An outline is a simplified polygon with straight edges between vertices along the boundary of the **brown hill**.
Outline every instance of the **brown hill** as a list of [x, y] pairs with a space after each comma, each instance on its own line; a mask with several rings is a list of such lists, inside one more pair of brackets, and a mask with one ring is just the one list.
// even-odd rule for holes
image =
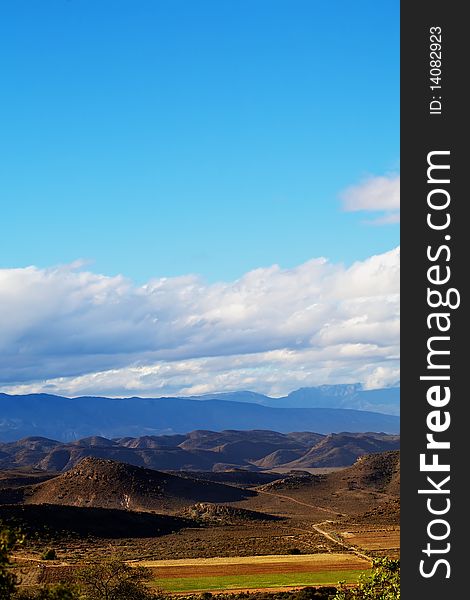
[[259, 489], [267, 491], [273, 490], [294, 489], [312, 490], [315, 486], [319, 490], [324, 488], [336, 492], [355, 489], [373, 490], [395, 496], [399, 496], [400, 478], [400, 451], [381, 452], [360, 457], [352, 466], [332, 473], [320, 475], [306, 475], [293, 474], [286, 477], [260, 487]]
[[24, 489], [24, 504], [54, 504], [76, 506], [113, 508], [142, 511], [155, 510], [167, 512], [173, 512], [197, 502], [232, 502], [244, 499], [255, 493], [213, 482], [191, 479], [112, 461], [89, 457], [84, 459], [75, 467], [67, 472], [45, 482]]
[[297, 434], [282, 434], [277, 432], [265, 430], [240, 431], [228, 430], [221, 432], [215, 432], [200, 430], [189, 433], [185, 441], [179, 445], [182, 449], [193, 451], [203, 450], [212, 452], [217, 465], [217, 470], [222, 470], [221, 464], [231, 468], [242, 465], [246, 468], [254, 469], [259, 461], [277, 451], [291, 451], [295, 454], [289, 454], [289, 460], [301, 456], [310, 448], [311, 444], [317, 442], [325, 436], [318, 434], [305, 432]]
[[[272, 507], [276, 497], [291, 498], [301, 505], [315, 507], [339, 514], [350, 515], [357, 515], [373, 509], [383, 504], [397, 499], [399, 495], [400, 479], [398, 451], [390, 451], [370, 455], [359, 458], [353, 466], [323, 475], [294, 474], [256, 488], [264, 499], [264, 503], [271, 502]], [[245, 507], [263, 510], [258, 499], [252, 499], [242, 505]]]
[[94, 436], [67, 443], [35, 437], [12, 442], [0, 443], [0, 469], [12, 470], [24, 468], [55, 472], [67, 472], [86, 457], [101, 458], [157, 470], [209, 472], [241, 469], [255, 471], [280, 467], [300, 470], [314, 467], [347, 466], [353, 464], [358, 456], [398, 448], [399, 440], [398, 436], [375, 433], [358, 434], [350, 433], [334, 434], [327, 436], [309, 432], [295, 432], [286, 434], [263, 430], [241, 431], [230, 430], [219, 432], [198, 430], [186, 434], [117, 438], [112, 440], [101, 436]]
[[277, 432], [260, 430], [254, 431], [227, 431], [217, 432], [198, 430], [185, 435], [177, 434], [171, 435], [116, 438], [111, 440], [98, 435], [66, 443], [40, 438], [27, 438], [14, 442], [0, 443], [0, 468], [12, 470], [23, 467], [59, 472], [68, 470], [77, 464], [84, 458], [89, 456], [117, 461], [158, 470], [179, 470], [206, 471], [239, 468], [258, 470], [254, 462], [277, 450], [290, 449], [298, 450], [300, 455], [305, 454], [313, 444], [324, 436], [306, 432], [300, 433], [282, 434]]
[[337, 434], [331, 434], [323, 438], [301, 457], [289, 462], [287, 460], [283, 466], [295, 469], [325, 467], [350, 466], [362, 455], [383, 452], [391, 450], [397, 450], [399, 447], [399, 436], [393, 435], [370, 433], [361, 434], [349, 433], [341, 433]]
[[387, 451], [389, 452], [378, 453], [360, 457], [352, 467], [337, 472], [330, 475], [330, 479], [346, 482], [349, 488], [351, 483], [360, 488], [374, 489], [379, 492], [393, 496], [399, 496], [400, 484], [400, 455], [399, 451]]

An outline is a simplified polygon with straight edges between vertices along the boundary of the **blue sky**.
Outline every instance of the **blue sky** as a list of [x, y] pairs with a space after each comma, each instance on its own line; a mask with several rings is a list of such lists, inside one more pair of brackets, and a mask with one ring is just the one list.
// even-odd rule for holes
[[44, 2], [17, 0], [0, 4], [0, 40], [2, 60], [2, 139], [0, 143], [2, 222], [0, 250], [1, 267], [49, 266], [87, 259], [90, 271], [111, 275], [123, 274], [140, 284], [153, 277], [199, 274], [208, 282], [233, 280], [252, 269], [277, 264], [288, 269], [319, 255], [347, 263], [389, 250], [398, 243], [398, 225], [370, 226], [366, 212], [344, 212], [340, 198], [341, 191], [370, 177], [399, 171], [399, 1], [233, 0], [48, 0]]
[[65, 0], [12, 0], [0, 3], [0, 39], [2, 66], [0, 169], [2, 214], [0, 244], [0, 389], [13, 393], [39, 392], [125, 396], [187, 395], [244, 389], [280, 396], [297, 388], [328, 383], [360, 382], [368, 389], [398, 384], [399, 376], [399, 0]]

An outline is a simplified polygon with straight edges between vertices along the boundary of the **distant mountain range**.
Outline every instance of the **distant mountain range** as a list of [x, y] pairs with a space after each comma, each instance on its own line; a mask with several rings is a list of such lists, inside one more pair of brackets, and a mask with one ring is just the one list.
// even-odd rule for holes
[[363, 390], [361, 383], [353, 384], [323, 385], [322, 386], [301, 388], [292, 392], [285, 397], [273, 398], [250, 391], [244, 391], [210, 394], [202, 396], [194, 396], [193, 399], [215, 399], [254, 403], [275, 408], [339, 408], [363, 410], [393, 415], [400, 415], [400, 388], [396, 387], [368, 390]]
[[399, 436], [380, 433], [344, 433], [324, 435], [308, 432], [281, 433], [263, 430], [238, 431], [232, 430], [219, 432], [199, 430], [183, 435], [148, 436], [137, 438], [128, 437], [111, 439], [95, 436], [66, 443], [39, 437], [32, 437], [13, 442], [0, 443], [0, 469], [15, 470], [33, 469], [45, 472], [62, 472], [70, 470], [86, 458], [104, 459], [152, 469], [169, 471], [214, 472], [218, 473], [222, 482], [237, 483], [237, 474], [242, 472], [255, 483], [265, 483], [264, 472], [271, 469], [300, 470], [321, 467], [340, 467], [352, 465], [358, 457], [367, 454], [399, 449]]
[[115, 399], [100, 397], [83, 397], [73, 398], [44, 394], [14, 395], [0, 394], [0, 440], [8, 441], [30, 436], [39, 436], [67, 441], [98, 435], [106, 438], [183, 433], [196, 429], [225, 430], [267, 429], [286, 433], [290, 431], [314, 431], [319, 433], [379, 431], [394, 433], [399, 432], [399, 417], [384, 411], [397, 413], [399, 404], [399, 388], [365, 391], [356, 385], [348, 386], [323, 386], [319, 388], [305, 388], [278, 399], [249, 392], [237, 392], [192, 398], [131, 398]]

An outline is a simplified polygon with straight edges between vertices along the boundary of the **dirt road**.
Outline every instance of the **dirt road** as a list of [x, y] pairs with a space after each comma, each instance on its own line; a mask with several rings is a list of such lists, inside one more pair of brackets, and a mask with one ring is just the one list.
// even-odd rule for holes
[[316, 505], [310, 504], [293, 498], [289, 496], [266, 491], [257, 489], [257, 493], [262, 494], [268, 495], [293, 502], [297, 504], [301, 505], [334, 515], [337, 517], [340, 516], [346, 516], [341, 513], [338, 513], [337, 511]]
[[331, 523], [333, 521], [327, 520], [313, 525], [312, 526], [313, 529], [322, 535], [327, 539], [341, 546], [346, 550], [370, 562], [371, 562], [371, 558], [365, 554], [364, 554], [359, 551], [354, 547], [348, 545], [340, 539], [333, 536], [329, 533], [321, 528], [320, 526], [327, 523]]

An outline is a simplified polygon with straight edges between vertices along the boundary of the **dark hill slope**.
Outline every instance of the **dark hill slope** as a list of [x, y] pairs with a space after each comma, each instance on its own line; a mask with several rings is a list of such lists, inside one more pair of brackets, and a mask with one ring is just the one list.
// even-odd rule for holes
[[97, 508], [87, 508], [71, 506], [59, 506], [55, 504], [42, 504], [40, 505], [12, 505], [0, 506], [0, 521], [6, 525], [19, 528], [30, 538], [43, 535], [48, 539], [52, 536], [62, 537], [65, 532], [67, 538], [71, 533], [80, 536], [93, 536], [105, 538], [154, 537], [172, 533], [186, 527], [197, 527], [199, 522], [183, 517], [121, 510]]

